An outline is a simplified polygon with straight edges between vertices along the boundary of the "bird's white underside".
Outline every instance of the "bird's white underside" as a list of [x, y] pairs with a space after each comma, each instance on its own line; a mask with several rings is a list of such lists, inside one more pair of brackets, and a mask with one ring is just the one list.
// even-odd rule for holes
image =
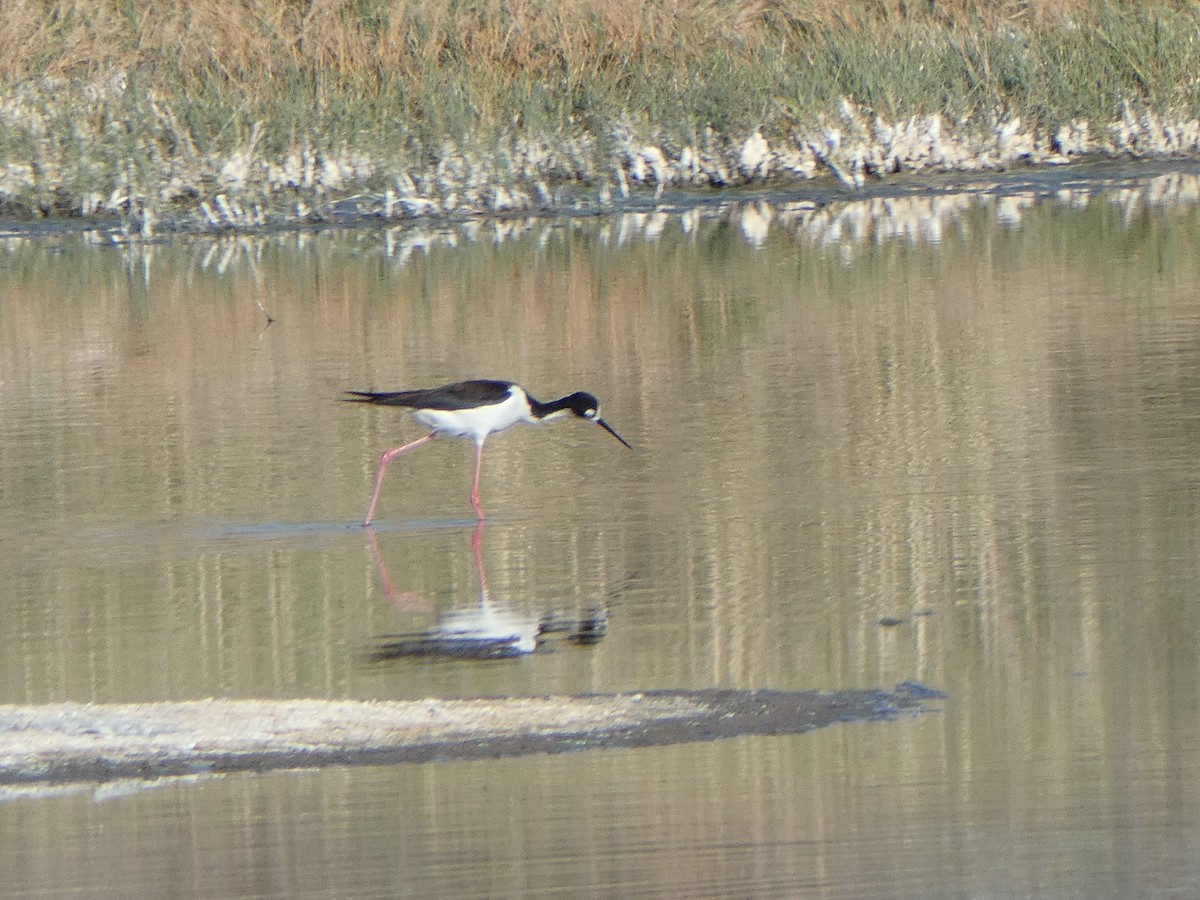
[[539, 419], [532, 416], [527, 394], [518, 386], [514, 385], [509, 388], [508, 397], [500, 403], [475, 408], [452, 410], [438, 410], [426, 409], [414, 410], [412, 414], [417, 421], [440, 435], [472, 438], [477, 445], [482, 444], [488, 435], [522, 422], [536, 424], [570, 413], [564, 410]]

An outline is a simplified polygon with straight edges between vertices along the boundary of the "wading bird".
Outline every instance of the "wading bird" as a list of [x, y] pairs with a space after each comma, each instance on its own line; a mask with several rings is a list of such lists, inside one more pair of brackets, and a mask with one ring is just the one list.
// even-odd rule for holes
[[501, 380], [470, 380], [428, 389], [388, 392], [348, 391], [350, 401], [406, 408], [419, 423], [430, 429], [429, 434], [382, 454], [373, 494], [363, 524], [368, 526], [373, 518], [387, 467], [397, 457], [428, 442], [439, 435], [470, 438], [476, 443], [475, 473], [470, 500], [479, 520], [485, 518], [478, 490], [484, 442], [489, 435], [521, 422], [539, 424], [572, 415], [600, 426], [627, 447], [632, 446], [600, 417], [598, 398], [586, 392], [576, 392], [546, 403], [536, 400], [522, 387], [514, 382]]

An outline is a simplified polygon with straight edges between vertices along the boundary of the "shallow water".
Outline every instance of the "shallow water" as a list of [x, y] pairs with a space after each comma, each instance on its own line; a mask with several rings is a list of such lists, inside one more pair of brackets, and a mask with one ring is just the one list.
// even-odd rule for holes
[[[1188, 167], [1170, 172], [814, 205], [779, 197], [614, 218], [118, 244], [79, 234], [8, 238], [0, 253], [0, 702], [127, 701], [221, 697], [422, 698], [718, 687], [832, 689], [921, 680], [950, 694], [942, 714], [769, 738], [504, 760], [252, 775], [17, 797], [0, 806], [0, 867], [12, 896], [640, 895], [879, 896], [1188, 896], [1200, 888], [1200, 721], [1198, 717], [1200, 346], [1200, 178]], [[342, 390], [426, 386], [476, 374], [518, 378], [542, 399], [586, 388], [635, 450], [582, 423], [515, 429], [488, 441], [481, 492], [490, 516], [474, 556], [470, 444], [440, 441], [392, 464], [373, 536], [360, 528], [380, 452], [422, 433], [402, 415], [339, 402]], [[371, 660], [395, 635], [429, 632], [479, 610], [481, 571], [491, 611], [509, 621], [568, 623], [527, 656], [483, 660], [454, 655]], [[569, 637], [577, 622], [603, 622], [590, 643]]]

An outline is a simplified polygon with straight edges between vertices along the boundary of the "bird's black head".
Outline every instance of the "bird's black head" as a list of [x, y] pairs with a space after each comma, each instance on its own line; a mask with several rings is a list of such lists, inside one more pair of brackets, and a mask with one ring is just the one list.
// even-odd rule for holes
[[632, 449], [631, 445], [600, 417], [599, 401], [595, 396], [585, 392], [576, 392], [563, 399], [564, 407], [570, 410], [574, 415], [583, 419], [597, 424], [628, 448]]
[[596, 420], [599, 416], [599, 401], [595, 396], [585, 392], [576, 392], [563, 399], [564, 407], [578, 417], [591, 421]]

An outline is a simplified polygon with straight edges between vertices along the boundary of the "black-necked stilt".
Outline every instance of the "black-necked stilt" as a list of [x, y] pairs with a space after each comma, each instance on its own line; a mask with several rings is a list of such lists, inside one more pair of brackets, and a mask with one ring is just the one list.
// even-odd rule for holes
[[600, 417], [597, 397], [585, 392], [577, 392], [546, 403], [534, 399], [517, 383], [500, 380], [469, 380], [430, 389], [390, 392], [348, 391], [350, 401], [408, 408], [417, 421], [432, 431], [428, 435], [384, 453], [381, 458], [373, 495], [363, 525], [371, 524], [386, 470], [392, 459], [441, 435], [472, 438], [476, 445], [476, 460], [473, 486], [470, 499], [479, 519], [485, 518], [479, 495], [479, 485], [483, 446], [487, 436], [521, 422], [536, 424], [571, 415], [598, 424], [631, 450], [631, 445]]

